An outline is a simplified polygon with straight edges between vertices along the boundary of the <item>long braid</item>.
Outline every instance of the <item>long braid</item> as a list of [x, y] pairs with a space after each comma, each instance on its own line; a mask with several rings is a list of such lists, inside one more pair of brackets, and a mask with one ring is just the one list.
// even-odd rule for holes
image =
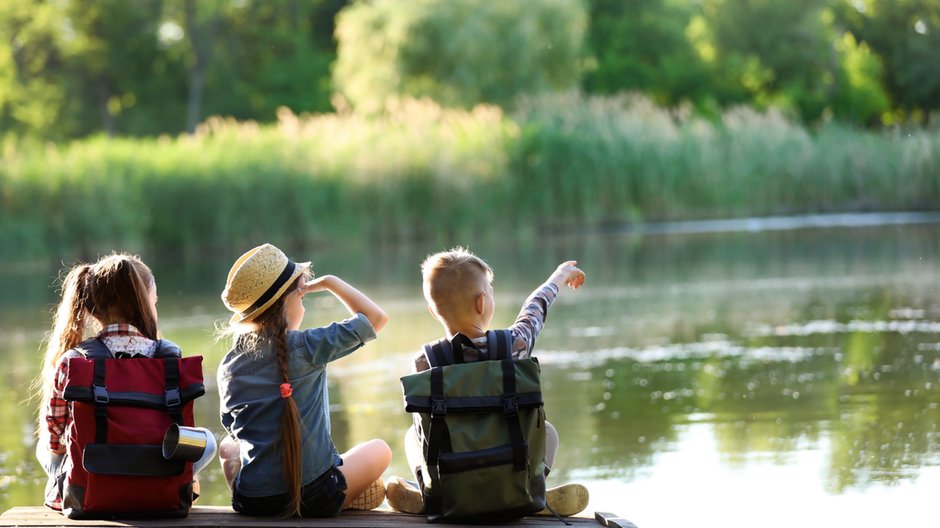
[[[280, 429], [280, 439], [284, 477], [288, 490], [289, 501], [281, 516], [287, 517], [300, 515], [302, 491], [302, 465], [301, 436], [299, 412], [293, 397], [282, 398], [285, 405], [282, 410]], [[243, 335], [246, 339], [239, 339], [241, 345], [248, 345], [248, 349], [256, 349], [264, 340], [274, 346], [276, 359], [282, 383], [289, 383], [289, 349], [287, 339], [287, 320], [285, 312], [284, 294], [279, 299], [254, 320], [256, 331], [250, 335]]]
[[[289, 502], [283, 514], [286, 517], [300, 514], [302, 490], [302, 461], [299, 412], [294, 398], [289, 396], [284, 399], [280, 428], [282, 447], [282, 460], [285, 478], [288, 488]], [[281, 376], [284, 383], [290, 383], [288, 364], [288, 346], [287, 339], [286, 318], [280, 317], [280, 325], [274, 338], [277, 351], [276, 357]]]

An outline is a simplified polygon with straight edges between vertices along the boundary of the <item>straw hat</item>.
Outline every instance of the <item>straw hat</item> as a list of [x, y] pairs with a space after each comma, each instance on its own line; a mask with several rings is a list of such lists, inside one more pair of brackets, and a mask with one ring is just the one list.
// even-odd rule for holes
[[310, 262], [293, 263], [281, 250], [270, 244], [265, 244], [254, 248], [239, 257], [230, 270], [225, 288], [221, 296], [226, 307], [234, 313], [230, 323], [248, 322], [262, 313], [283, 295], [296, 279], [310, 267]]

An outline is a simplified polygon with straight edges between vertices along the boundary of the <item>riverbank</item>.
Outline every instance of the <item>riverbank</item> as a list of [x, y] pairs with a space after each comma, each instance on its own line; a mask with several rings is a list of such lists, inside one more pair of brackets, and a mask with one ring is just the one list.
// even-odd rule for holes
[[193, 136], [146, 139], [91, 139], [60, 145], [4, 144], [0, 173], [0, 258], [17, 260], [54, 255], [87, 256], [116, 248], [195, 252], [232, 248], [267, 239], [289, 247], [348, 242], [379, 244], [412, 240], [467, 241], [498, 237], [508, 229], [523, 236], [566, 228], [829, 213], [934, 211], [940, 200], [940, 133], [928, 130], [861, 130], [830, 123], [812, 132], [773, 111], [729, 110], [718, 121], [707, 121], [633, 97], [589, 98], [570, 94], [525, 100], [511, 116], [492, 106], [467, 111], [443, 109], [430, 102], [408, 102], [382, 119], [336, 114], [298, 117], [284, 110], [274, 126], [212, 118]]

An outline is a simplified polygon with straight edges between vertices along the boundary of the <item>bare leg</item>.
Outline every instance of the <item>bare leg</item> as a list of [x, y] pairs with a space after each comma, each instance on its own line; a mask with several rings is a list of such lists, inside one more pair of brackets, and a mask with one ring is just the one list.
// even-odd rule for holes
[[347, 488], [344, 508], [346, 508], [374, 482], [379, 479], [390, 463], [392, 455], [390, 447], [382, 440], [375, 439], [358, 444], [348, 451], [342, 454], [343, 465], [339, 467], [346, 480]]
[[[584, 510], [589, 502], [589, 492], [585, 486], [575, 483], [566, 483], [546, 490], [546, 503], [552, 510], [547, 508], [540, 511], [536, 515], [550, 515], [555, 513], [563, 517], [574, 515]], [[546, 477], [553, 466], [559, 443], [557, 431], [552, 424], [546, 421], [546, 450], [544, 459], [546, 470]]]
[[233, 437], [226, 435], [220, 443], [218, 452], [220, 461], [227, 484], [230, 490], [233, 489], [233, 484], [235, 479], [241, 468], [240, 453], [238, 442]]
[[545, 420], [546, 432], [546, 447], [544, 459], [545, 466], [547, 471], [551, 470], [553, 466], [559, 443], [558, 435], [557, 431], [552, 424]]

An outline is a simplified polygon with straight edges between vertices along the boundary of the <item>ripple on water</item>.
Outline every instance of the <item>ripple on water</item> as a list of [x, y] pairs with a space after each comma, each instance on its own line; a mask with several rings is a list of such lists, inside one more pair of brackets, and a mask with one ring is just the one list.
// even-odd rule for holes
[[901, 334], [918, 333], [940, 333], [940, 322], [909, 320], [872, 321], [854, 320], [847, 323], [842, 323], [832, 320], [815, 320], [803, 323], [775, 325], [754, 325], [746, 329], [744, 335], [752, 337], [785, 337], [848, 333], [860, 332], [865, 333], [878, 333], [893, 332]]
[[[601, 366], [613, 361], [628, 359], [643, 363], [654, 363], [696, 358], [729, 357], [750, 361], [762, 362], [771, 361], [800, 362], [820, 354], [831, 354], [833, 349], [825, 347], [799, 347], [795, 346], [781, 347], [747, 347], [726, 340], [716, 341], [676, 344], [641, 348], [623, 347], [603, 348], [589, 351], [542, 350], [537, 354], [541, 363], [547, 365], [580, 365], [586, 368]], [[678, 365], [669, 367], [682, 370], [688, 367], [682, 363], [681, 369]]]

